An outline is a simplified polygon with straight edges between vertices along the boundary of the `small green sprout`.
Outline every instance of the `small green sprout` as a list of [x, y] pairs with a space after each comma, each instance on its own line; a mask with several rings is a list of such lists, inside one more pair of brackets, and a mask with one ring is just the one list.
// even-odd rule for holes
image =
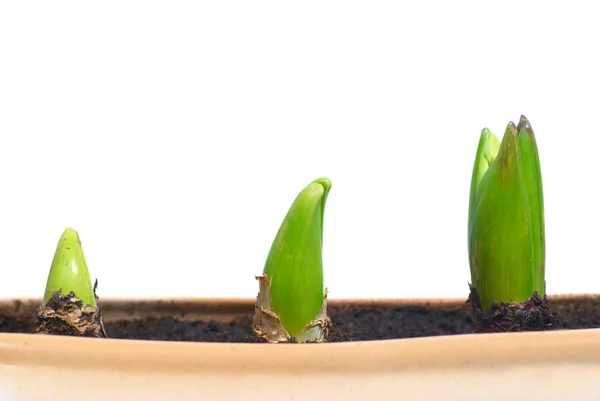
[[102, 322], [100, 310], [96, 301], [95, 288], [92, 284], [78, 232], [71, 228], [66, 228], [63, 233], [58, 243], [51, 266], [41, 306], [36, 315], [34, 333], [94, 337], [106, 337]]
[[254, 333], [269, 342], [289, 342], [293, 339], [299, 342], [325, 342], [330, 322], [327, 316], [326, 290], [323, 283], [322, 247], [323, 243], [323, 223], [326, 200], [331, 187], [331, 181], [327, 178], [319, 178], [311, 183], [301, 191], [294, 201], [281, 225], [270, 250], [261, 276], [257, 276], [260, 286], [260, 290], [257, 299], [254, 322]]
[[93, 287], [78, 232], [72, 228], [67, 228], [64, 231], [58, 243], [52, 263], [48, 278], [43, 300], [44, 304], [48, 302], [56, 291], [60, 291], [65, 295], [72, 292], [82, 301], [84, 305], [97, 306]]
[[517, 128], [512, 122], [508, 125], [501, 143], [487, 128], [482, 131], [476, 156], [471, 183], [468, 223], [468, 246], [472, 288], [476, 291], [482, 309], [488, 309], [494, 302], [519, 303], [531, 298], [536, 291], [541, 297], [545, 297], [545, 263], [544, 210], [540, 163], [536, 141], [529, 121], [522, 115]]

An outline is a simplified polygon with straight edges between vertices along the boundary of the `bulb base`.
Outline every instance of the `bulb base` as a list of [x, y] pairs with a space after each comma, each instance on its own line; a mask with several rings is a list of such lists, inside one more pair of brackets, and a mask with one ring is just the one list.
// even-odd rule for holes
[[267, 274], [254, 277], [259, 281], [259, 291], [255, 307], [255, 313], [253, 321], [253, 331], [255, 336], [263, 342], [270, 343], [320, 343], [327, 342], [331, 322], [327, 314], [327, 289], [325, 289], [322, 306], [317, 315], [310, 323], [305, 326], [302, 330], [295, 338], [290, 335], [283, 326], [279, 317], [272, 308], [270, 286], [271, 282]]
[[81, 299], [76, 296], [74, 292], [63, 295], [60, 291], [56, 291], [45, 305], [42, 305], [38, 310], [35, 316], [34, 329], [34, 334], [59, 335], [85, 337], [107, 338], [102, 321], [101, 311], [98, 306], [84, 305]]
[[565, 328], [559, 320], [557, 312], [551, 310], [548, 304], [546, 296], [541, 297], [536, 290], [531, 297], [520, 303], [502, 303], [504, 302], [493, 303], [489, 309], [482, 309], [479, 297], [475, 288], [470, 286], [470, 294], [467, 303], [472, 303], [473, 309], [473, 333], [498, 333], [511, 332], [544, 331], [561, 330]]

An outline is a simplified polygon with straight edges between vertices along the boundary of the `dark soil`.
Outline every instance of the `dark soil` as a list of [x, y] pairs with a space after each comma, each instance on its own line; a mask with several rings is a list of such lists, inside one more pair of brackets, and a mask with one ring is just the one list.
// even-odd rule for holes
[[[375, 340], [473, 333], [472, 306], [467, 303], [455, 305], [433, 303], [431, 304], [396, 306], [391, 305], [367, 306], [331, 304], [328, 309], [333, 325], [330, 331], [330, 341], [344, 341]], [[252, 335], [253, 307], [230, 323], [221, 323], [211, 320], [206, 321], [183, 319], [173, 317], [147, 318], [135, 320], [125, 320], [105, 319], [104, 325], [108, 338], [118, 338], [148, 340], [222, 342], [254, 342]], [[560, 328], [567, 329], [600, 328], [600, 298], [591, 297], [551, 300], [550, 305], [560, 318]], [[0, 310], [0, 332], [32, 333], [34, 320], [32, 315], [21, 314], [19, 318], [11, 318], [9, 314]]]

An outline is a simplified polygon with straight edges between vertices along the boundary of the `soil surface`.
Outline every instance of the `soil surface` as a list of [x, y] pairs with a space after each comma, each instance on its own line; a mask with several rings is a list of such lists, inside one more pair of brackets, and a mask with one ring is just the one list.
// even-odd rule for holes
[[[413, 305], [397, 307], [379, 306], [330, 305], [328, 312], [333, 324], [330, 330], [330, 341], [347, 341], [376, 340], [445, 335], [465, 334], [473, 332], [472, 305], [465, 302], [465, 305]], [[212, 320], [206, 321], [191, 321], [165, 317], [133, 320], [105, 320], [104, 325], [108, 338], [118, 338], [148, 340], [222, 342], [254, 342], [252, 334], [252, 311], [249, 309], [247, 316], [243, 316], [230, 323], [220, 323]], [[562, 329], [600, 328], [600, 298], [592, 297], [550, 301], [549, 305], [558, 315]], [[34, 316], [9, 317], [7, 313], [0, 310], [0, 332], [10, 332], [29, 333], [33, 332]]]

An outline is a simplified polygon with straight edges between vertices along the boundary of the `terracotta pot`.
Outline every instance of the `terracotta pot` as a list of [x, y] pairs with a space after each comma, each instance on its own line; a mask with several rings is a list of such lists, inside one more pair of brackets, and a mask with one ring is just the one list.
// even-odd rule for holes
[[[222, 400], [296, 400], [302, 398], [341, 400], [516, 400], [600, 400], [600, 329], [581, 329], [538, 333], [470, 334], [374, 341], [361, 341], [320, 344], [259, 344], [147, 341], [116, 339], [95, 339], [11, 333], [0, 333], [0, 391], [2, 401], [53, 400], [60, 398], [80, 398], [88, 400], [178, 400], [199, 399]], [[149, 317], [166, 316], [182, 320], [213, 319], [219, 322], [229, 322], [246, 317], [253, 309], [254, 299], [107, 300], [100, 299], [105, 323]], [[330, 300], [331, 308], [393, 308], [414, 307], [420, 310], [457, 310], [466, 308], [463, 300]], [[39, 303], [38, 299], [0, 299], [0, 320], [32, 317]], [[598, 303], [596, 296], [550, 297], [551, 304]]]

